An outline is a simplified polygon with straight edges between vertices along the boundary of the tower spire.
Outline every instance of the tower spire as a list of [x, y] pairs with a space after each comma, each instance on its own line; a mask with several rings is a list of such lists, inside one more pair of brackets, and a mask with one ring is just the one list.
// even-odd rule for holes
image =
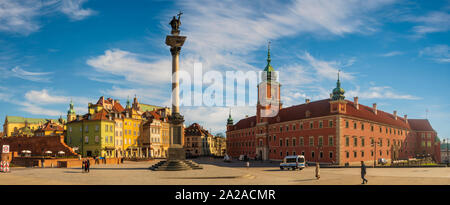
[[345, 90], [342, 88], [341, 87], [340, 78], [340, 74], [341, 70], [338, 70], [338, 77], [336, 85], [336, 87], [337, 88], [333, 89], [333, 93], [332, 98], [334, 100], [343, 100], [345, 99], [344, 92], [345, 94]]
[[267, 62], [269, 66], [271, 61], [270, 54], [270, 46], [271, 42], [269, 40], [268, 42], [268, 49]]
[[231, 116], [231, 108], [230, 106], [229, 113], [229, 118], [227, 120], [227, 125], [233, 125], [233, 120]]

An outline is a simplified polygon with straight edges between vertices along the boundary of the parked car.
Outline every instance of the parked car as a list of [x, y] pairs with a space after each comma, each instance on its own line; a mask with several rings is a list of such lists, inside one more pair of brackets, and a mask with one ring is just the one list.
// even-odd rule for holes
[[294, 170], [297, 169], [301, 170], [305, 168], [305, 157], [302, 155], [294, 155], [290, 156], [287, 156], [284, 158], [282, 163], [280, 163], [280, 168], [281, 170], [288, 169]]
[[386, 165], [387, 164], [387, 160], [383, 158], [379, 158], [381, 159], [378, 159], [378, 164], [382, 165]]
[[224, 157], [224, 162], [231, 162], [231, 157], [229, 157], [226, 153]]

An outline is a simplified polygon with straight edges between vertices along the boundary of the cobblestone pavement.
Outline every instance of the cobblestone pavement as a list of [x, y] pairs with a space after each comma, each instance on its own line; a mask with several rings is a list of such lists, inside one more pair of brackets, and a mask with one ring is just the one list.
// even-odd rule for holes
[[[0, 173], [0, 185], [61, 185], [65, 184], [82, 185], [316, 185], [320, 184], [329, 185], [357, 185], [361, 183], [359, 168], [322, 168], [320, 181], [315, 179], [315, 167], [309, 167], [301, 171], [281, 171], [276, 163], [251, 162], [250, 168], [246, 168], [243, 162], [224, 163], [219, 159], [195, 159], [203, 166], [203, 170], [175, 171], [152, 171], [147, 168], [159, 161], [131, 162], [127, 161], [121, 165], [96, 165], [92, 167], [90, 173], [82, 173], [80, 168], [27, 168], [13, 167], [10, 173]], [[369, 185], [450, 185], [450, 168], [368, 168], [366, 177], [369, 181]]]

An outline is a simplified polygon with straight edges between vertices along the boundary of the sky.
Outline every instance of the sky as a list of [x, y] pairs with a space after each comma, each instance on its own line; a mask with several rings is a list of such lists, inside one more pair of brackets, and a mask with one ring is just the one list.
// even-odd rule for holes
[[[283, 1], [195, 0], [185, 1], [139, 0], [129, 1], [107, 0], [0, 0], [0, 103], [0, 120], [4, 121], [6, 115], [40, 118], [52, 118], [65, 117], [72, 99], [77, 114], [86, 114], [88, 102], [95, 103], [100, 96], [111, 97], [125, 104], [128, 97], [132, 98], [136, 95], [141, 103], [165, 106], [171, 106], [171, 55], [164, 39], [171, 31], [169, 22], [179, 11], [183, 12], [180, 29], [187, 38], [180, 55], [180, 69], [189, 73], [193, 72], [194, 63], [202, 63], [203, 71], [217, 71], [223, 74], [227, 71], [262, 71], [266, 65], [267, 45], [271, 41], [271, 64], [279, 74], [283, 107], [305, 103], [306, 97], [312, 101], [328, 98], [329, 94], [336, 85], [337, 73], [341, 69], [341, 82], [349, 101], [358, 95], [360, 103], [369, 106], [377, 102], [378, 109], [391, 113], [397, 109], [399, 116], [408, 115], [409, 119], [428, 118], [441, 139], [450, 137], [449, 117], [450, 113], [449, 79], [450, 73], [450, 1], [356, 0], [293, 0]], [[181, 106], [181, 113], [185, 116], [186, 126], [196, 121], [214, 133], [224, 132], [230, 107], [222, 106]], [[255, 105], [231, 106], [232, 116], [235, 122], [245, 117], [255, 115]], [[204, 80], [202, 84], [206, 87], [212, 83]]]

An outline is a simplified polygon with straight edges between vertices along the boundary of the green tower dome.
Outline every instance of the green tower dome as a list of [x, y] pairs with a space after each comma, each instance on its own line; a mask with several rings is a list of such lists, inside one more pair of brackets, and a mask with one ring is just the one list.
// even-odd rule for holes
[[338, 73], [338, 78], [336, 88], [333, 89], [332, 101], [333, 100], [344, 100], [345, 98], [344, 93], [345, 95], [345, 91], [341, 86], [341, 85], [339, 77], [339, 74], [340, 70]]
[[262, 75], [261, 77], [263, 81], [276, 81], [277, 75], [276, 77], [276, 73], [274, 69], [271, 65], [270, 48], [270, 41], [268, 44], [267, 64], [264, 70], [261, 75]]
[[68, 113], [69, 115], [72, 114], [74, 115], [75, 114], [74, 107], [72, 100], [71, 99], [70, 106], [70, 110], [69, 108]]
[[229, 118], [227, 120], [227, 125], [233, 125], [233, 120], [231, 116], [231, 110], [230, 108]]

